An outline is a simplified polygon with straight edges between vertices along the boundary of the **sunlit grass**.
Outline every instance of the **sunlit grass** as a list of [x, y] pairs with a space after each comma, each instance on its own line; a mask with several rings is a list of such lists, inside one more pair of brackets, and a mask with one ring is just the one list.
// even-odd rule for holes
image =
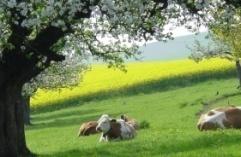
[[[86, 102], [81, 102], [73, 107], [59, 109], [54, 111], [38, 112], [32, 115], [32, 125], [26, 128], [26, 133], [27, 143], [31, 151], [36, 153], [43, 157], [140, 157], [241, 157], [241, 150], [239, 149], [241, 142], [240, 130], [232, 130], [205, 132], [201, 132], [197, 129], [196, 125], [198, 118], [197, 113], [205, 107], [200, 102], [216, 99], [220, 100], [210, 107], [224, 105], [228, 105], [228, 99], [231, 104], [238, 105], [241, 101], [240, 94], [235, 96], [226, 97], [227, 93], [239, 92], [236, 88], [237, 83], [237, 79], [233, 78], [226, 79], [220, 78], [220, 80], [210, 78], [210, 80], [199, 82], [187, 87], [177, 88], [170, 90], [159, 92], [159, 90], [154, 90], [150, 92], [144, 90], [143, 93], [116, 97], [111, 96], [104, 99], [99, 99]], [[144, 120], [150, 123], [150, 127], [139, 131], [136, 138], [132, 140], [103, 143], [98, 142], [100, 134], [86, 137], [77, 137], [78, 130], [82, 122], [97, 119], [104, 113], [109, 114], [114, 117], [118, 117], [124, 113], [140, 121]], [[220, 95], [215, 95], [218, 90]], [[223, 97], [226, 99], [217, 99]]]
[[[237, 157], [241, 156], [241, 151], [238, 149], [241, 143], [240, 130], [231, 130], [207, 132], [201, 132], [197, 129], [196, 125], [200, 111], [205, 111], [216, 106], [239, 105], [241, 101], [240, 92], [237, 88], [238, 81], [235, 77], [235, 69], [234, 64], [225, 60], [214, 59], [210, 61], [204, 61], [198, 64], [188, 60], [184, 60], [167, 62], [155, 62], [133, 63], [127, 64], [128, 73], [123, 73], [118, 70], [108, 69], [103, 65], [94, 65], [92, 71], [88, 72], [83, 81], [79, 86], [72, 89], [65, 89], [58, 91], [39, 90], [32, 102], [33, 107], [45, 107], [44, 110], [34, 110], [31, 114], [32, 125], [25, 128], [26, 132], [27, 144], [32, 151], [42, 157], [77, 157], [81, 156], [100, 157], [173, 157]], [[98, 119], [104, 113], [111, 115], [113, 117], [118, 117], [122, 114], [126, 114], [140, 121], [146, 121], [150, 127], [137, 131], [137, 137], [132, 140], [111, 142], [109, 143], [98, 143], [99, 135], [95, 135], [86, 137], [77, 137], [77, 133], [81, 123], [86, 121]], [[93, 96], [87, 101], [82, 97]], [[203, 105], [203, 102], [213, 102], [209, 105]], [[73, 101], [74, 105], [70, 105]]]
[[70, 99], [77, 96], [84, 96], [89, 95], [103, 91], [113, 90], [117, 90], [121, 88], [125, 88], [147, 82], [151, 81], [160, 80], [172, 78], [178, 76], [190, 76], [205, 73], [211, 73], [221, 71], [225, 71], [234, 67], [233, 63], [226, 60], [220, 59], [211, 59], [213, 60], [204, 61], [197, 63], [191, 60], [183, 60], [163, 62], [149, 62], [129, 63], [126, 65], [127, 69], [126, 73], [117, 69], [109, 69], [104, 65], [99, 64], [97, 65], [93, 65], [92, 70], [88, 71], [84, 77], [84, 80], [76, 87], [69, 89], [56, 90], [52, 91], [48, 90], [43, 90], [39, 89], [36, 95], [31, 100], [32, 107], [36, 107], [51, 104], [57, 101], [62, 101], [66, 99]]

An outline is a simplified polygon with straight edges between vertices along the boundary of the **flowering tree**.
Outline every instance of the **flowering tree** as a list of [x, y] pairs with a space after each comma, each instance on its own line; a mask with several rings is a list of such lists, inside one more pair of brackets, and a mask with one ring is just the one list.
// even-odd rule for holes
[[234, 27], [227, 29], [226, 29], [219, 26], [214, 29], [210, 30], [210, 36], [212, 40], [207, 46], [202, 45], [199, 41], [196, 41], [194, 45], [189, 49], [193, 52], [190, 56], [190, 58], [197, 62], [198, 62], [204, 59], [208, 59], [216, 57], [226, 59], [235, 63], [237, 74], [239, 80], [239, 84], [237, 88], [241, 88], [241, 67], [240, 63], [241, 49], [241, 45], [240, 26]]
[[241, 51], [241, 33], [240, 35], [241, 27], [241, 21], [240, 16], [241, 18], [241, 12], [239, 8], [238, 9], [234, 7], [230, 6], [228, 6], [228, 8], [218, 10], [217, 12], [211, 12], [210, 16], [217, 20], [209, 22], [208, 24], [209, 30], [209, 37], [211, 37], [212, 41], [208, 46], [203, 46], [198, 40], [191, 49], [193, 52], [190, 57], [191, 58], [198, 62], [199, 61], [205, 58], [206, 59], [217, 57], [227, 59], [231, 61], [235, 62], [236, 67], [239, 81], [239, 85], [238, 88], [240, 88], [241, 86], [241, 67], [240, 63]]
[[[23, 114], [23, 106], [21, 103], [23, 85], [28, 82], [54, 63], [64, 61], [65, 57], [64, 53], [66, 49], [70, 49], [77, 54], [90, 54], [108, 63], [112, 66], [123, 68], [123, 58], [134, 56], [137, 48], [135, 42], [141, 40], [150, 40], [154, 37], [158, 40], [164, 40], [170, 36], [170, 33], [163, 33], [164, 25], [173, 19], [177, 19], [177, 23], [182, 24], [195, 18], [197, 19], [197, 26], [201, 17], [205, 17], [209, 10], [214, 11], [216, 8], [225, 6], [240, 7], [240, 2], [236, 0], [227, 0], [220, 4], [219, 1], [189, 0], [87, 0], [83, 1], [79, 0], [1, 0], [0, 3], [0, 99], [0, 156], [28, 156], [30, 153], [26, 147], [24, 131]], [[128, 47], [125, 43], [131, 43], [133, 47]], [[112, 39], [104, 43], [103, 39]]]

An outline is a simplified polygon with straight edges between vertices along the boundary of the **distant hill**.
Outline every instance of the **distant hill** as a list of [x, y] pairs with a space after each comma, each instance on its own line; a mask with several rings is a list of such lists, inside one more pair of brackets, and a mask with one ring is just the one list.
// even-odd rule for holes
[[195, 40], [197, 40], [201, 41], [201, 43], [206, 45], [211, 40], [204, 38], [209, 34], [206, 32], [202, 33], [197, 34], [199, 35], [189, 35], [185, 36], [177, 37], [173, 40], [170, 40], [166, 42], [156, 42], [150, 43], [145, 46], [140, 47], [140, 49], [143, 53], [140, 56], [141, 60], [145, 61], [148, 60], [170, 60], [183, 59], [188, 57], [191, 53], [189, 49], [187, 48], [187, 44], [190, 48], [192, 46]]

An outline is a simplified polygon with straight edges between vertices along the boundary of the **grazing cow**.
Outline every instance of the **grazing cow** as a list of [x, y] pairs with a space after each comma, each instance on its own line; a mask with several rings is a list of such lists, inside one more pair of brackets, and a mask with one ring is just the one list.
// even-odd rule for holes
[[229, 128], [233, 128], [240, 129], [241, 127], [241, 107], [235, 107], [231, 106], [233, 107], [219, 108], [217, 108], [212, 110], [205, 114], [202, 114], [198, 122], [197, 126], [200, 131], [207, 130], [215, 130], [219, 128], [222, 129]]
[[98, 124], [96, 121], [88, 121], [90, 122], [86, 122], [82, 124], [79, 130], [78, 136], [89, 136], [87, 135], [98, 133], [96, 129], [96, 128]]
[[121, 119], [128, 123], [128, 124], [132, 126], [137, 130], [139, 129], [139, 125], [137, 121], [136, 120], [125, 115], [121, 115]]
[[103, 115], [102, 115], [98, 121], [98, 126], [97, 124], [96, 130], [97, 130], [103, 133], [102, 134], [99, 141], [107, 141], [115, 139], [129, 139], [134, 138], [136, 133], [134, 127], [125, 122], [124, 120], [120, 119], [116, 120], [109, 117], [109, 116], [105, 114]]

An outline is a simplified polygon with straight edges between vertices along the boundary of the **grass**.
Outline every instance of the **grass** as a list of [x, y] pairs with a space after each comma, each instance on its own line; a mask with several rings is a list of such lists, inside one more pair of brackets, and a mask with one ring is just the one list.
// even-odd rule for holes
[[[235, 73], [222, 70], [231, 65], [229, 62], [224, 66], [220, 64], [221, 70], [216, 70], [203, 73], [193, 74], [187, 73], [186, 76], [180, 73], [172, 79], [171, 74], [167, 75], [168, 80], [161, 82], [166, 79], [156, 73], [162, 68], [156, 66], [163, 63], [154, 63], [134, 64], [130, 66], [134, 74], [115, 74], [103, 76], [100, 73], [95, 75], [91, 71], [92, 81], [100, 83], [96, 88], [102, 87], [106, 92], [104, 97], [95, 89], [98, 94], [92, 93], [87, 90], [80, 91], [80, 96], [73, 96], [81, 101], [74, 101], [75, 105], [67, 106], [70, 101], [69, 96], [72, 91], [67, 89], [66, 101], [62, 100], [60, 102], [65, 105], [60, 108], [55, 107], [42, 109], [36, 109], [32, 116], [33, 125], [26, 128], [26, 133], [27, 143], [31, 150], [43, 157], [72, 157], [87, 156], [110, 157], [152, 157], [156, 156], [165, 157], [237, 157], [241, 156], [241, 150], [239, 149], [241, 142], [241, 135], [239, 130], [230, 130], [211, 132], [199, 132], [196, 127], [199, 112], [217, 106], [226, 106], [228, 101], [232, 104], [239, 105], [241, 101], [240, 93], [236, 88], [238, 81], [233, 77]], [[102, 113], [107, 113], [115, 117], [117, 117], [124, 113], [141, 121], [146, 121], [151, 126], [138, 131], [138, 136], [133, 140], [105, 143], [98, 143], [99, 134], [87, 137], [77, 137], [78, 128], [82, 122], [97, 119]], [[45, 106], [50, 101], [44, 99], [52, 94], [58, 103], [56, 92], [43, 93], [38, 94], [40, 100], [36, 100], [34, 105]], [[129, 87], [123, 86], [129, 81], [125, 81], [124, 76], [116, 81], [118, 75], [128, 75], [128, 77], [134, 79], [133, 83], [137, 82], [138, 78], [141, 80], [137, 85]], [[84, 99], [80, 99], [86, 96], [82, 93], [89, 93], [95, 95]], [[115, 83], [110, 87], [115, 89], [110, 89], [109, 85], [112, 78]], [[98, 66], [97, 71], [103, 69], [103, 67]], [[59, 93], [59, 96], [65, 96], [65, 93]], [[192, 65], [188, 70], [195, 69]], [[154, 75], [159, 76], [156, 81]], [[181, 70], [176, 67], [176, 72]], [[147, 67], [153, 67], [150, 71]], [[206, 105], [202, 102], [210, 102]], [[179, 61], [178, 63], [185, 62], [187, 61]], [[222, 71], [216, 74], [215, 71]], [[107, 81], [103, 81], [106, 76]], [[93, 90], [95, 86], [89, 88]], [[225, 63], [220, 61], [216, 61], [220, 63]], [[182, 81], [182, 85], [178, 84]], [[215, 94], [219, 91], [219, 95]], [[167, 66], [167, 63], [162, 64]], [[43, 103], [38, 104], [38, 101]], [[172, 62], [169, 64], [176, 64]], [[146, 77], [150, 77], [145, 80]], [[152, 83], [146, 83], [147, 81]]]

